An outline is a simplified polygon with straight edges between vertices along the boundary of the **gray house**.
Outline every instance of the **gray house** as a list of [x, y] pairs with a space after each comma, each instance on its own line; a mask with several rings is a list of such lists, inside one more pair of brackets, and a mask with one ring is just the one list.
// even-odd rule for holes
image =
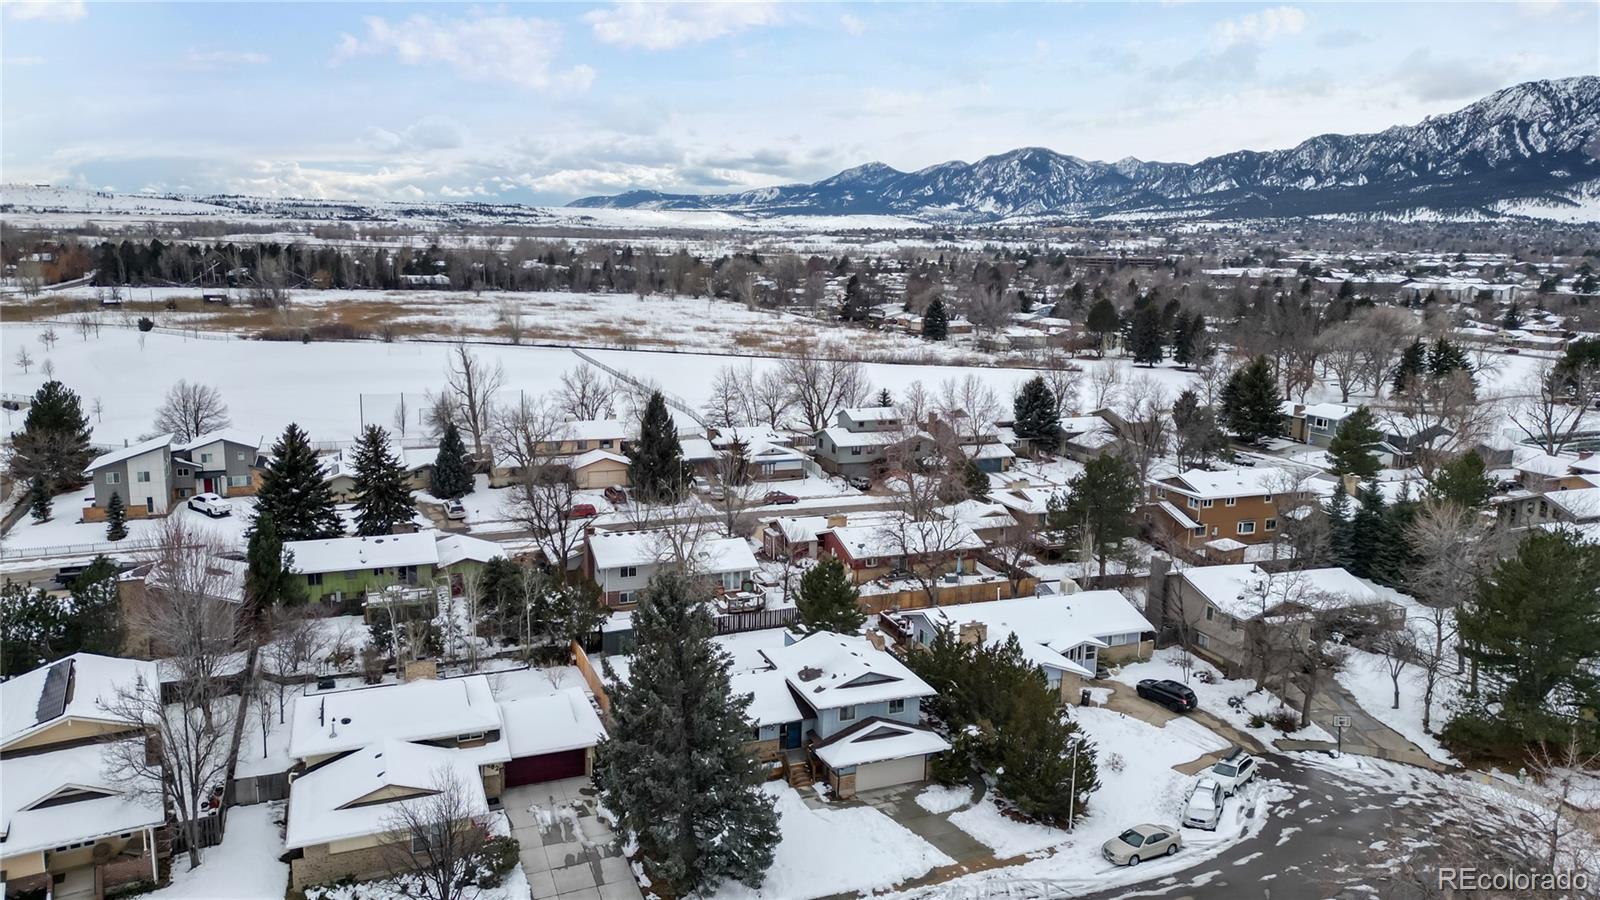
[[87, 466], [84, 473], [93, 486], [92, 505], [84, 510], [85, 521], [103, 521], [113, 495], [121, 495], [129, 518], [166, 515], [174, 506], [199, 493], [214, 493], [224, 496], [254, 495], [263, 466], [258, 447], [259, 441], [235, 432], [218, 431], [177, 446], [171, 433], [102, 454]]
[[871, 476], [881, 473], [888, 465], [891, 452], [904, 448], [913, 455], [921, 455], [931, 443], [931, 439], [921, 431], [906, 435], [898, 411], [887, 407], [842, 409], [836, 415], [835, 424], [815, 433], [815, 459], [825, 471], [846, 477]]

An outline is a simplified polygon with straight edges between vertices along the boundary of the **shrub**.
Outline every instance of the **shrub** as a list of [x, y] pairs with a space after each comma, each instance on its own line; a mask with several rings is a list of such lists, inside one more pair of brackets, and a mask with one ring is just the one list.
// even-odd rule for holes
[[1248, 724], [1250, 728], [1255, 729], [1265, 727], [1267, 723], [1265, 715], [1258, 712], [1252, 712], [1249, 717]]
[[1104, 767], [1113, 772], [1122, 772], [1125, 766], [1125, 760], [1119, 753], [1110, 752], [1101, 763]]
[[1195, 672], [1195, 679], [1204, 684], [1217, 684], [1217, 679], [1215, 673], [1208, 669], [1200, 669]]
[[1290, 709], [1278, 709], [1266, 716], [1267, 723], [1280, 732], [1289, 733], [1298, 730], [1300, 726], [1300, 717]]
[[486, 840], [478, 855], [479, 871], [477, 886], [481, 889], [490, 889], [500, 886], [504, 878], [520, 861], [520, 844], [513, 836], [497, 836]]
[[148, 317], [141, 316], [137, 322], [137, 327], [140, 332], [149, 332], [153, 330], [155, 322]]

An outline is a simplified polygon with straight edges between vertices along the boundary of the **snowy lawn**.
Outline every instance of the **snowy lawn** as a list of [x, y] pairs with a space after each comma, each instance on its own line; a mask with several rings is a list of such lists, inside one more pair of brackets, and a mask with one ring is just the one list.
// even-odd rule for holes
[[997, 806], [992, 794], [987, 794], [979, 803], [949, 816], [949, 821], [977, 840], [993, 850], [997, 858], [1007, 858], [1041, 850], [1063, 843], [1071, 837], [1071, 832], [1040, 824], [1017, 821], [1004, 815]]
[[[1364, 711], [1416, 745], [1437, 761], [1454, 764], [1458, 761], [1439, 742], [1436, 736], [1422, 728], [1422, 709], [1425, 683], [1423, 671], [1413, 665], [1401, 670], [1399, 681], [1399, 709], [1394, 708], [1394, 684], [1383, 655], [1352, 649], [1346, 668], [1337, 674], [1337, 681], [1349, 691]], [[1431, 723], [1437, 730], [1448, 718], [1449, 701], [1455, 695], [1455, 681], [1442, 672], [1436, 685]]]
[[919, 793], [915, 799], [917, 804], [930, 812], [937, 814], [952, 812], [968, 804], [971, 799], [972, 789], [964, 786], [931, 785]]
[[284, 851], [280, 821], [284, 814], [283, 802], [234, 807], [228, 814], [226, 832], [222, 844], [202, 851], [202, 866], [190, 871], [184, 854], [174, 855], [171, 871], [171, 884], [146, 896], [158, 900], [280, 900], [288, 887], [289, 866], [277, 859]]
[[[276, 684], [267, 683], [262, 686], [271, 705], [264, 712], [259, 702], [250, 702], [241, 740], [235, 776], [239, 778], [289, 771], [294, 762], [288, 751], [294, 702], [304, 689], [301, 685], [287, 686], [281, 695], [284, 722], [279, 721], [280, 694]], [[263, 722], [266, 727], [263, 736]]]
[[[508, 488], [489, 488], [488, 475], [475, 475], [474, 480], [474, 490], [460, 499], [466, 513], [465, 523], [469, 532], [482, 530], [492, 532], [506, 530], [504, 526], [512, 520], [509, 506], [514, 492]], [[420, 490], [415, 492], [415, 499], [420, 503], [428, 503], [443, 506], [446, 501]], [[586, 496], [576, 502], [595, 502]], [[605, 510], [610, 507], [597, 504], [597, 508]], [[498, 526], [493, 528], [483, 528], [488, 525]]]
[[539, 668], [531, 668], [486, 673], [496, 699], [501, 701], [546, 696], [570, 688], [577, 688], [589, 692], [588, 687], [579, 670], [574, 666], [554, 666]]
[[723, 885], [714, 896], [726, 900], [737, 898], [769, 898], [773, 900], [805, 900], [837, 893], [883, 889], [954, 861], [874, 807], [810, 809], [795, 790], [781, 782], [768, 782], [763, 789], [776, 798], [782, 839], [761, 888], [753, 890], [736, 883]]
[[[1142, 679], [1169, 679], [1187, 684], [1196, 694], [1200, 709], [1212, 714], [1269, 745], [1279, 736], [1303, 740], [1334, 741], [1333, 737], [1315, 723], [1285, 734], [1269, 726], [1250, 727], [1251, 714], [1267, 715], [1288, 708], [1280, 698], [1258, 687], [1253, 678], [1225, 679], [1220, 672], [1196, 656], [1191, 656], [1192, 669], [1186, 674], [1180, 662], [1183, 656], [1182, 648], [1171, 647], [1157, 650], [1150, 661], [1126, 664], [1112, 673], [1112, 679], [1134, 687]], [[1241, 697], [1244, 705], [1236, 710], [1228, 702], [1233, 697]], [[1212, 683], [1201, 681], [1201, 672], [1209, 673]]]
[[[399, 885], [381, 881], [369, 881], [325, 887], [311, 887], [306, 890], [307, 900], [406, 900], [425, 895], [420, 892], [415, 884]], [[505, 876], [501, 884], [494, 888], [470, 891], [466, 894], [476, 900], [525, 900], [532, 895], [523, 866], [518, 862]], [[510, 821], [504, 812], [492, 813], [489, 822], [489, 832], [497, 837], [511, 835]]]
[[[83, 511], [94, 494], [91, 486], [53, 497], [51, 518], [39, 523], [29, 515], [20, 520], [4, 537], [3, 544], [8, 550], [17, 550], [88, 544], [105, 544], [108, 552], [137, 553], [148, 549], [157, 537], [166, 519], [162, 517], [127, 519], [128, 537], [114, 544], [107, 541], [107, 523], [83, 521]], [[173, 514], [198, 533], [213, 534], [230, 546], [244, 548], [246, 532], [254, 516], [255, 500], [247, 497], [229, 498], [234, 508], [232, 515], [215, 519], [179, 504]]]

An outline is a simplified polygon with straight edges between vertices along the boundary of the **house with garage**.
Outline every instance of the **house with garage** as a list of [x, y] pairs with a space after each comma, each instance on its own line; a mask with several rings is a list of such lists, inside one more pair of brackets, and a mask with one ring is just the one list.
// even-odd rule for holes
[[[431, 489], [433, 472], [437, 462], [437, 447], [406, 448], [392, 435], [388, 447], [394, 458], [398, 460], [405, 474], [405, 483], [412, 491], [427, 491]], [[331, 455], [322, 457], [323, 475], [336, 501], [342, 503], [354, 502], [359, 496], [355, 482], [358, 448], [347, 447]]]
[[627, 435], [626, 428], [620, 420], [610, 419], [570, 420], [556, 427], [548, 437], [537, 442], [535, 448], [537, 454], [545, 457], [574, 456], [596, 449], [621, 453]]
[[284, 542], [285, 555], [291, 559], [293, 575], [304, 584], [309, 602], [341, 602], [394, 586], [415, 587], [432, 585], [439, 566], [437, 535], [431, 531], [407, 534], [334, 538]]
[[0, 683], [0, 864], [6, 896], [26, 895], [59, 898], [102, 898], [115, 889], [158, 880], [162, 857], [169, 854], [162, 799], [133, 791], [107, 774], [118, 767], [113, 751], [118, 741], [145, 741], [145, 726], [114, 711], [121, 693], [160, 690], [157, 663], [78, 653]]
[[603, 490], [610, 487], [626, 487], [630, 485], [630, 459], [621, 453], [597, 448], [573, 456], [567, 466], [573, 485], [581, 490]]
[[605, 736], [605, 730], [589, 694], [578, 688], [565, 688], [546, 695], [521, 697], [499, 701], [511, 758], [505, 765], [505, 784], [506, 788], [568, 778], [590, 776], [593, 770], [594, 748]]
[[834, 424], [816, 432], [814, 455], [818, 464], [827, 472], [844, 477], [875, 476], [890, 467], [894, 458], [916, 459], [926, 453], [932, 445], [932, 438], [924, 432], [909, 430], [897, 410], [887, 407], [842, 409], [836, 415]]
[[[864, 637], [819, 632], [784, 646], [759, 650], [771, 669], [783, 677], [801, 719], [776, 725], [791, 784], [824, 780], [838, 798], [850, 798], [863, 791], [925, 781], [931, 758], [951, 746], [939, 734], [922, 725], [920, 700], [934, 694], [933, 689], [896, 658]], [[772, 709], [780, 717], [791, 713]]]
[[186, 444], [177, 444], [173, 434], [165, 434], [102, 454], [90, 462], [83, 473], [92, 486], [92, 499], [83, 512], [84, 521], [103, 522], [113, 494], [121, 495], [129, 519], [164, 515], [198, 493], [213, 493], [223, 496], [253, 495], [266, 465], [258, 450], [259, 439], [229, 429], [208, 434]]
[[[1268, 543], [1277, 537], [1282, 516], [1280, 509], [1299, 508], [1314, 496], [1315, 482], [1295, 479], [1288, 471], [1275, 467], [1239, 467], [1214, 471], [1195, 469], [1151, 480], [1143, 513], [1145, 519], [1175, 545], [1195, 550], [1218, 538], [1227, 538], [1246, 544]], [[1331, 480], [1325, 487], [1331, 492]]]
[[940, 519], [927, 521], [896, 521], [829, 528], [821, 533], [819, 553], [833, 556], [844, 564], [856, 585], [915, 566], [958, 574], [973, 571], [978, 557], [986, 548], [984, 541], [967, 525], [957, 521]]
[[820, 534], [831, 527], [841, 527], [848, 521], [845, 515], [827, 516], [790, 516], [776, 517], [763, 522], [758, 532], [762, 555], [769, 559], [781, 560], [786, 559], [816, 558], [820, 545]]
[[[584, 572], [600, 590], [606, 605], [614, 609], [628, 609], [637, 603], [636, 596], [661, 568], [679, 565], [677, 550], [670, 535], [657, 529], [635, 532], [595, 533], [588, 535], [584, 553]], [[686, 568], [711, 582], [713, 595], [722, 596], [751, 592], [758, 564], [748, 542], [740, 537], [702, 541], [693, 550], [694, 557]]]

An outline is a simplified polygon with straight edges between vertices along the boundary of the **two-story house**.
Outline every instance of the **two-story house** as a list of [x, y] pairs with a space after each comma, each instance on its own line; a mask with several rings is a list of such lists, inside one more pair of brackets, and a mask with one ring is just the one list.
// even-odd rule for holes
[[710, 579], [716, 594], [743, 593], [759, 567], [748, 542], [740, 538], [715, 539], [702, 542], [693, 549], [694, 559], [685, 561], [675, 559], [676, 550], [669, 536], [660, 531], [648, 530], [637, 532], [595, 533], [588, 536], [584, 560], [586, 573], [600, 590], [606, 604], [615, 609], [632, 607], [637, 601], [637, 595], [660, 569], [683, 563], [692, 574]]
[[100, 898], [119, 886], [158, 879], [166, 817], [160, 796], [133, 790], [110, 776], [118, 764], [112, 751], [115, 741], [145, 740], [143, 724], [118, 714], [119, 696], [132, 691], [160, 691], [157, 663], [78, 653], [0, 683], [0, 867], [7, 896], [26, 894], [58, 898]]
[[926, 780], [931, 757], [950, 748], [949, 742], [921, 724], [920, 701], [935, 691], [895, 657], [863, 637], [819, 632], [779, 648], [766, 648], [759, 651], [774, 672], [781, 673], [800, 717], [797, 721], [777, 724], [779, 744], [787, 751], [810, 750], [805, 765], [828, 784], [836, 797], [850, 798], [859, 792]]
[[1303, 503], [1310, 495], [1305, 486], [1294, 487], [1282, 470], [1272, 467], [1236, 468], [1213, 471], [1196, 469], [1150, 481], [1144, 514], [1147, 521], [1164, 533], [1171, 542], [1195, 550], [1210, 542], [1225, 538], [1245, 544], [1266, 543], [1276, 538], [1280, 525], [1280, 507], [1293, 508]]
[[910, 431], [897, 410], [890, 407], [844, 408], [835, 415], [835, 424], [816, 432], [814, 455], [819, 465], [830, 473], [846, 477], [877, 475], [889, 467], [894, 456], [916, 458], [926, 452], [932, 443], [931, 437], [920, 431]]
[[259, 441], [235, 431], [218, 431], [184, 444], [176, 444], [174, 434], [165, 434], [99, 455], [83, 471], [93, 487], [91, 505], [83, 510], [84, 521], [103, 521], [113, 495], [120, 495], [129, 519], [165, 515], [192, 495], [209, 492], [224, 496], [253, 494], [258, 486], [265, 462], [259, 454]]

